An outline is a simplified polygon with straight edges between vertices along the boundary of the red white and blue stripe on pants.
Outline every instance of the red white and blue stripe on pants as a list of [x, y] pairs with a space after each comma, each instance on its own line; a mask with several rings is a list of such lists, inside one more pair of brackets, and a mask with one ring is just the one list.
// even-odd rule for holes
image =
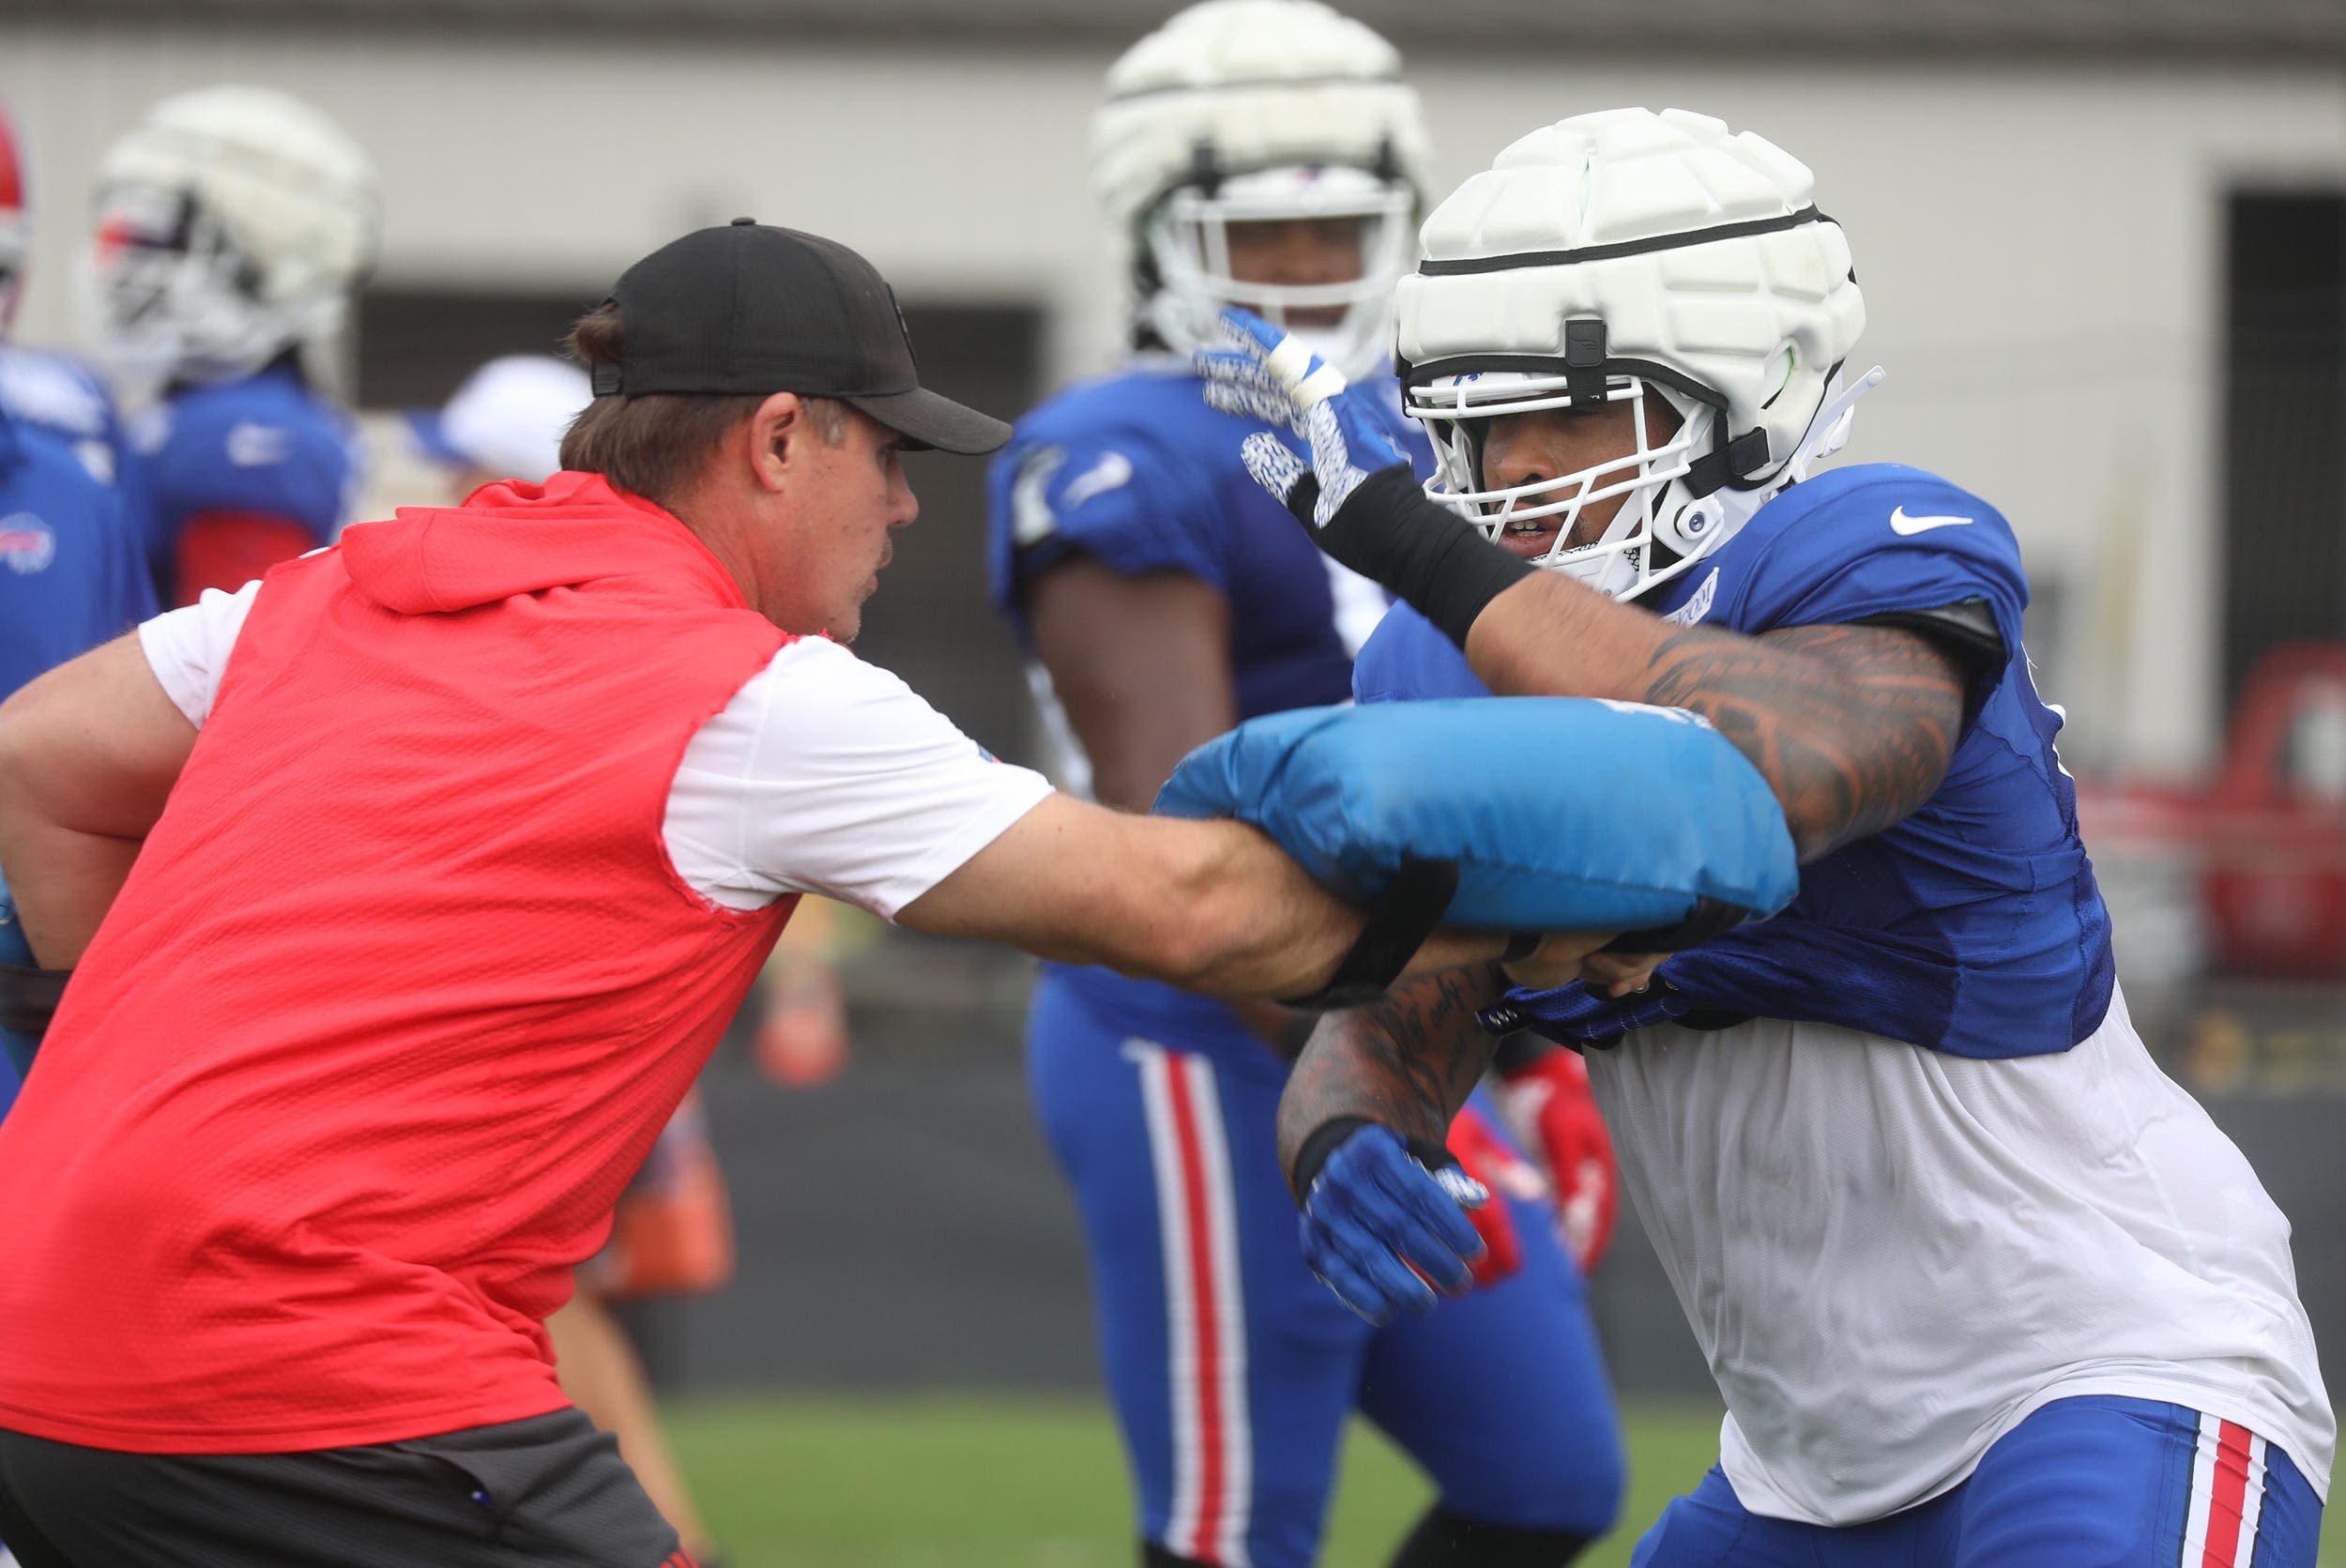
[[1246, 1545], [1252, 1477], [1245, 1310], [1238, 1260], [1238, 1229], [1225, 1123], [1211, 1060], [1134, 1041], [1126, 1046], [1138, 1067], [1159, 1196], [1168, 1335], [1167, 1375], [1174, 1445], [1173, 1493], [1163, 1545], [1173, 1553], [1229, 1568], [1249, 1568]]

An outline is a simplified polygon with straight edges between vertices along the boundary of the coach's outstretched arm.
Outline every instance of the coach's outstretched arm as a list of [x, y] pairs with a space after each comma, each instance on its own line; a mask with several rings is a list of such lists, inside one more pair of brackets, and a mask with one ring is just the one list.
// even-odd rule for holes
[[[897, 913], [898, 923], [930, 934], [1001, 940], [1044, 958], [1109, 967], [1213, 995], [1283, 999], [1311, 996], [1325, 988], [1365, 927], [1365, 911], [1328, 892], [1260, 830], [1231, 820], [1182, 821], [1126, 814], [1056, 794], [1046, 799], [954, 872]], [[1495, 959], [1508, 944], [1505, 934], [1437, 931], [1404, 967], [1401, 979]], [[1540, 963], [1569, 967], [1608, 939], [1605, 934], [1550, 936], [1536, 955]]]

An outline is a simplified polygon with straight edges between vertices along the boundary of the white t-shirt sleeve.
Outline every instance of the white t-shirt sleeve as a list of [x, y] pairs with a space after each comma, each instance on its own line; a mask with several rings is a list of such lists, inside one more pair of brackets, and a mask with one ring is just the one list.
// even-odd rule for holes
[[755, 908], [791, 892], [809, 892], [850, 902], [890, 920], [1007, 829], [1053, 791], [1042, 774], [996, 761], [898, 678], [824, 638], [803, 638], [784, 647], [688, 744], [669, 799], [663, 834], [676, 870], [698, 891], [728, 908]]
[[232, 594], [219, 589], [205, 589], [196, 603], [164, 613], [139, 625], [138, 635], [150, 668], [173, 703], [199, 728], [205, 723], [219, 690], [231, 651], [261, 585], [254, 579]]

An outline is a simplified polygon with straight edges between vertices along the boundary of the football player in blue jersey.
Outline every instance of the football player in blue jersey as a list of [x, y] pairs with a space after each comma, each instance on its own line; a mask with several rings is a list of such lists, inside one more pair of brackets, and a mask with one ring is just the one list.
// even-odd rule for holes
[[[30, 226], [23, 161], [8, 117], [0, 110], [0, 699], [44, 671], [123, 632], [157, 612], [141, 542], [122, 496], [114, 487], [112, 403], [87, 373], [63, 357], [21, 349], [5, 342], [21, 293]], [[0, 883], [0, 1115], [5, 1115], [30, 1054], [32, 1026], [57, 982], [35, 970], [4, 885]]]
[[39, 426], [67, 442], [86, 469], [101, 482], [114, 483], [121, 475], [121, 434], [113, 400], [101, 382], [84, 366], [65, 354], [27, 347], [12, 341], [14, 320], [24, 284], [24, 266], [31, 240], [33, 217], [27, 160], [4, 104], [0, 106], [0, 409], [23, 426]]
[[[1066, 390], [1024, 419], [992, 470], [991, 588], [1025, 643], [1071, 774], [1104, 801], [1143, 810], [1183, 754], [1244, 718], [1345, 698], [1355, 649], [1389, 604], [1381, 589], [1327, 561], [1249, 479], [1236, 449], [1266, 426], [1205, 408], [1186, 354], [1216, 337], [1221, 306], [1240, 301], [1304, 336], [1333, 360], [1383, 379], [1392, 283], [1406, 266], [1427, 150], [1417, 102], [1385, 41], [1314, 0], [1205, 0], [1135, 45], [1112, 69], [1094, 131], [1099, 187], [1134, 244], [1135, 356], [1114, 373]], [[1375, 1329], [1344, 1312], [1305, 1268], [1276, 1161], [1274, 1113], [1303, 1015], [1204, 999], [1101, 970], [1045, 965], [1028, 1026], [1032, 1084], [1045, 1130], [1075, 1190], [1089, 1243], [1102, 1357], [1135, 1476], [1144, 1561], [1299, 1568], [1315, 1560], [1345, 1423], [1356, 1407], [1389, 1432], [1433, 1477], [1440, 1500], [1397, 1550], [1396, 1564], [1559, 1565], [1614, 1522], [1623, 1477], [1617, 1425], [1575, 1261], [1561, 1243], [1543, 1178], [1477, 1107], [1465, 1109], [1449, 1142], [1503, 1195], [1485, 1210], [1485, 1283], [1440, 1317]], [[1611, 1165], [1601, 1124], [1580, 1083], [1538, 1066], [1516, 1089], [1555, 1149], [1580, 1241], [1593, 1256], [1610, 1222]], [[1388, 395], [1364, 416], [1431, 467], [1426, 445]]]
[[[1352, 388], [1271, 327], [1233, 319], [1230, 350], [1202, 359], [1216, 403], [1287, 418], [1311, 449], [1248, 438], [1248, 464], [1332, 553], [1405, 598], [1358, 662], [1362, 701], [1543, 693], [1682, 707], [1715, 723], [1773, 785], [1805, 862], [1798, 899], [1773, 921], [1717, 933], [1669, 956], [1600, 954], [1589, 981], [1513, 993], [1497, 974], [1443, 976], [1324, 1024], [1302, 1056], [1282, 1105], [1282, 1149], [1317, 1267], [1371, 1316], [1427, 1294], [1396, 1250], [1436, 1282], [1459, 1278], [1473, 1238], [1430, 1177], [1379, 1157], [1394, 1136], [1432, 1136], [1468, 1092], [1494, 1029], [1525, 1022], [1586, 1053], [1624, 1176], [1727, 1401], [1720, 1465], [1638, 1545], [1635, 1563], [2042, 1568], [2080, 1563], [2312, 1565], [2336, 1435], [2280, 1216], [2237, 1149], [2146, 1055], [2115, 982], [2105, 910], [2020, 636], [2027, 586], [2012, 531], [1990, 503], [1931, 473], [1885, 464], [1810, 471], [1845, 440], [1853, 401], [1880, 377], [1851, 358], [1865, 317], [1844, 235], [1814, 204], [1809, 170], [1766, 141], [1696, 114], [1632, 110], [1571, 118], [1518, 141], [1428, 218], [1419, 271], [1399, 285], [1396, 339], [1405, 395], [1441, 455], [1427, 494], [1381, 430], [1382, 388]], [[1404, 1172], [1403, 1195], [1357, 1191], [1366, 1169]]]
[[373, 255], [377, 223], [373, 172], [363, 151], [323, 114], [278, 91], [224, 84], [165, 99], [111, 149], [99, 171], [95, 262], [108, 355], [126, 380], [161, 386], [161, 396], [133, 418], [129, 431], [148, 544], [160, 595], [168, 604], [190, 604], [206, 588], [235, 590], [277, 562], [332, 541], [345, 519], [358, 467], [354, 432], [346, 414], [314, 387], [304, 355], [334, 333]]
[[[157, 612], [143, 549], [117, 491], [90, 474], [73, 449], [51, 432], [18, 419], [0, 405], [0, 699], [47, 670], [132, 629]], [[18, 927], [5, 884], [0, 884], [0, 1116], [13, 1100], [18, 1076], [29, 1060], [32, 1042], [62, 982], [36, 970]]]
[[[116, 490], [91, 476], [72, 449], [49, 431], [18, 419], [0, 406], [0, 699], [44, 672], [125, 632], [157, 612], [140, 542]], [[4, 883], [0, 883], [0, 1116], [8, 1109], [47, 1008], [53, 1007], [62, 981], [34, 968]]]

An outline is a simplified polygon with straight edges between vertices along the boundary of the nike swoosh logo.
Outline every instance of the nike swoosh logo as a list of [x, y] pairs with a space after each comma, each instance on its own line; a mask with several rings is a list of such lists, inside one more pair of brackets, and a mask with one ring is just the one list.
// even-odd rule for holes
[[1895, 508], [1889, 522], [1894, 532], [1902, 537], [1910, 537], [1941, 527], [1972, 524], [1975, 519], [1965, 516], [1939, 515], [1909, 516], [1901, 508]]

